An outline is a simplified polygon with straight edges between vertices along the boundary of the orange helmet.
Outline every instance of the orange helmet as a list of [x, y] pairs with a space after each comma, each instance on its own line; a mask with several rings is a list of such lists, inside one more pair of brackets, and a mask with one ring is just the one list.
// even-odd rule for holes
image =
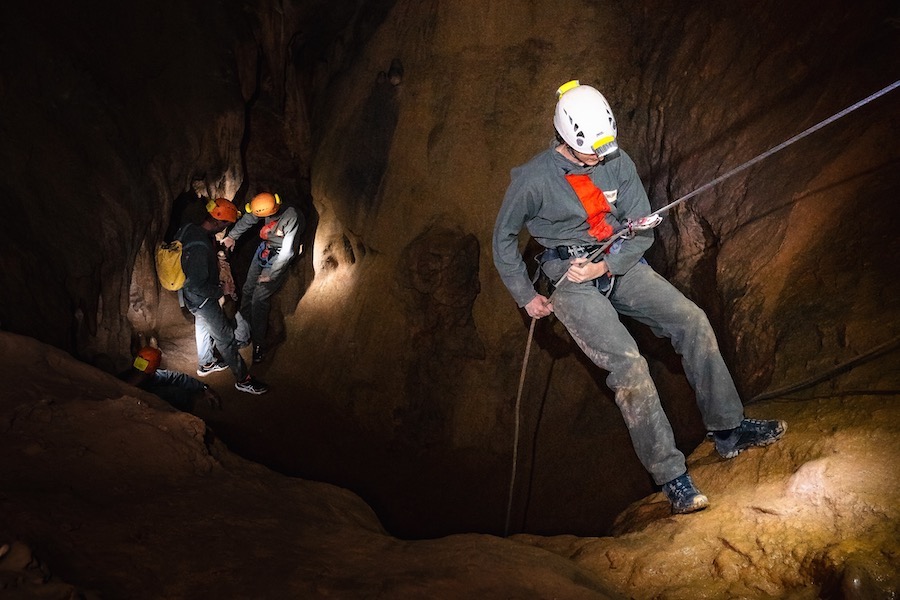
[[150, 374], [154, 373], [159, 367], [161, 363], [161, 350], [150, 346], [145, 346], [138, 352], [133, 364], [134, 368], [142, 372]]
[[278, 211], [281, 200], [278, 194], [264, 193], [259, 193], [245, 207], [246, 212], [251, 213], [257, 217], [265, 217], [273, 215]]
[[206, 205], [207, 212], [214, 218], [221, 221], [236, 222], [239, 215], [237, 207], [230, 201], [224, 198], [219, 198], [209, 201]]

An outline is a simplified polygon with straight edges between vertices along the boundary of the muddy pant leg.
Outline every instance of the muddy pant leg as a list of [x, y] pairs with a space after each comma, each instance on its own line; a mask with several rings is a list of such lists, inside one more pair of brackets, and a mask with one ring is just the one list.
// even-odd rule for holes
[[203, 306], [192, 311], [198, 324], [202, 321], [204, 326], [209, 332], [223, 360], [229, 366], [237, 381], [242, 381], [247, 375], [247, 366], [238, 352], [234, 336], [234, 331], [218, 302], [211, 300], [206, 302]]
[[198, 360], [198, 364], [202, 366], [211, 364], [216, 361], [213, 349], [213, 340], [205, 321], [201, 318], [195, 316], [195, 339], [197, 348]]
[[647, 265], [639, 263], [623, 276], [619, 277], [611, 299], [613, 305], [621, 314], [630, 316], [649, 326], [657, 336], [670, 338], [675, 349], [681, 356], [686, 375], [694, 390], [704, 423], [709, 430], [729, 429], [738, 426], [743, 416], [743, 406], [730, 373], [721, 355], [715, 335], [705, 313], [671, 284]]
[[[268, 320], [271, 304], [270, 298], [279, 290], [287, 274], [286, 268], [280, 272], [278, 277], [266, 282], [257, 282], [252, 296], [251, 315], [251, 330], [254, 343], [266, 348], [266, 338], [268, 326]], [[269, 269], [263, 269], [262, 274], [268, 274]]]
[[662, 408], [645, 359], [639, 353], [636, 343], [620, 321], [617, 313], [608, 300], [592, 284], [574, 284], [567, 282], [556, 291], [553, 300], [555, 313], [585, 353], [596, 365], [610, 372], [606, 382], [612, 390], [629, 432], [637, 456], [659, 486], [683, 474], [686, 470], [684, 455], [677, 449], [670, 424]]

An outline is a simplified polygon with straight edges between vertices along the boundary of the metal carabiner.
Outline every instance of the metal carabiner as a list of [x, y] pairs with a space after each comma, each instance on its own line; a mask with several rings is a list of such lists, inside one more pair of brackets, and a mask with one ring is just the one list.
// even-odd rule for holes
[[641, 218], [634, 222], [629, 221], [628, 225], [629, 231], [641, 231], [656, 228], [662, 221], [662, 217], [658, 214], [655, 213]]

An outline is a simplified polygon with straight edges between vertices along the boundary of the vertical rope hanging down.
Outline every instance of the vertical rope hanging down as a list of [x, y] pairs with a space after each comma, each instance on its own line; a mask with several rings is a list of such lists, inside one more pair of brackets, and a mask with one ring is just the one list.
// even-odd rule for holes
[[535, 326], [537, 319], [532, 318], [529, 331], [520, 377], [518, 390], [515, 404], [513, 458], [505, 525], [504, 532], [504, 537], [508, 536], [511, 516], [516, 476], [520, 426], [520, 412], [521, 400], [527, 371], [527, 367]]

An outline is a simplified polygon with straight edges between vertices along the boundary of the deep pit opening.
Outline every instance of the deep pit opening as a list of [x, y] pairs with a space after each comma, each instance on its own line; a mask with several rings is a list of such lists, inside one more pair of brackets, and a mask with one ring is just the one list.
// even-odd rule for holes
[[[267, 395], [249, 400], [231, 392], [227, 374], [218, 373], [208, 377], [210, 384], [225, 388], [223, 398], [233, 409], [220, 412], [198, 406], [195, 412], [232, 452], [287, 476], [333, 484], [357, 494], [370, 506], [390, 534], [403, 540], [432, 539], [462, 533], [505, 534], [512, 462], [511, 424], [507, 443], [485, 448], [454, 449], [438, 443], [428, 444], [365, 430], [346, 409], [346, 401], [312, 388], [273, 367], [258, 373], [271, 387]], [[616, 517], [631, 503], [658, 490], [634, 455], [623, 421], [604, 383], [605, 374], [584, 358], [582, 367], [590, 371], [594, 387], [586, 393], [593, 398], [580, 407], [566, 406], [543, 389], [523, 411], [523, 427], [509, 532], [546, 535], [609, 536]], [[661, 394], [680, 449], [688, 455], [703, 439], [705, 432], [677, 356], [667, 340], [659, 340], [640, 324], [630, 323], [656, 373], [662, 373]], [[567, 414], [570, 419], [610, 424], [606, 432], [586, 424], [574, 437], [561, 438], [545, 425]], [[599, 458], [613, 454], [620, 455], [617, 490], [606, 489], [596, 470], [605, 468]], [[565, 343], [548, 323], [539, 340], [563, 353]], [[568, 352], [580, 352], [571, 340]]]

